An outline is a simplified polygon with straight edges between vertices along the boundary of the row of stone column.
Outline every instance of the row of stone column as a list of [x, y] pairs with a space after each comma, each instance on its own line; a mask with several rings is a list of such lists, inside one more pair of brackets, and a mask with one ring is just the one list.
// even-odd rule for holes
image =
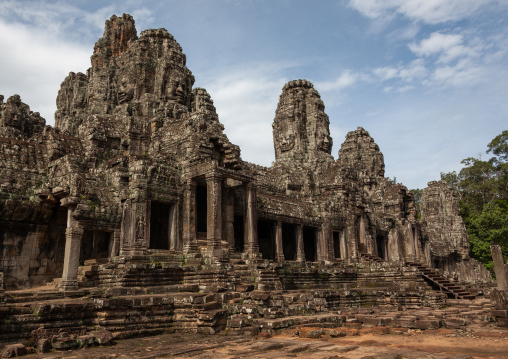
[[[78, 289], [77, 277], [80, 259], [82, 241], [84, 232], [84, 229], [79, 222], [74, 219], [73, 215], [75, 208], [74, 206], [69, 206], [67, 210], [67, 223], [65, 235], [66, 239], [65, 246], [63, 270], [60, 288], [65, 291]], [[111, 239], [113, 242], [111, 250], [111, 255], [117, 255], [120, 249], [120, 231], [114, 231]]]
[[[229, 221], [223, 221], [222, 214], [223, 210], [222, 197], [223, 177], [220, 172], [211, 172], [205, 175], [207, 194], [207, 219], [206, 223], [207, 231], [207, 254], [212, 257], [221, 257], [225, 248], [221, 245], [228, 228], [223, 228], [223, 224]], [[184, 197], [183, 212], [184, 210], [183, 221], [184, 254], [198, 253], [199, 249], [196, 236], [196, 189], [197, 185], [196, 181], [191, 179], [187, 181]], [[257, 199], [255, 186], [251, 183], [244, 184], [245, 196], [245, 202], [244, 225], [245, 232], [244, 243], [244, 249], [251, 259], [259, 256], [259, 252], [257, 232]]]
[[[333, 248], [333, 231], [331, 226], [327, 220], [322, 225], [316, 229], [316, 261], [328, 261], [334, 259]], [[275, 255], [274, 259], [279, 262], [283, 262], [285, 260], [283, 243], [282, 225], [283, 225], [282, 221], [275, 221]], [[301, 262], [305, 262], [305, 253], [303, 233], [303, 225], [299, 223], [296, 227], [296, 261]]]

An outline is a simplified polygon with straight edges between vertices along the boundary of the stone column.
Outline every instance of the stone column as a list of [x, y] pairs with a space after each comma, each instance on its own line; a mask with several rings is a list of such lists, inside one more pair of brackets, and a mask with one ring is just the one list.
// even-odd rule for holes
[[431, 254], [430, 244], [428, 240], [425, 244], [425, 258], [426, 264], [430, 267], [432, 267]]
[[111, 248], [110, 257], [113, 257], [118, 255], [120, 250], [121, 240], [121, 231], [119, 230], [114, 230], [113, 234], [112, 232], [112, 237], [113, 243]]
[[388, 236], [387, 248], [388, 256], [389, 260], [393, 262], [394, 261], [399, 261], [403, 259], [401, 251], [400, 238], [397, 228], [393, 228], [389, 231]]
[[234, 191], [231, 189], [227, 189], [224, 191], [223, 216], [223, 243], [227, 243], [228, 248], [230, 253], [235, 253], [234, 223]]
[[130, 199], [123, 202], [122, 217], [121, 227], [120, 246], [120, 255], [127, 255], [130, 253], [132, 245], [134, 241], [134, 231], [132, 209], [132, 204]]
[[133, 210], [135, 227], [135, 231], [134, 242], [131, 248], [131, 254], [137, 256], [143, 255], [145, 251], [150, 245], [150, 237], [149, 233], [150, 221], [150, 213], [151, 207], [147, 200], [142, 202], [138, 202], [133, 204]]
[[68, 207], [68, 211], [66, 235], [66, 239], [63, 272], [60, 290], [65, 291], [78, 289], [77, 276], [79, 264], [81, 244], [81, 240], [83, 235], [83, 230], [73, 218], [74, 207]]
[[[334, 259], [334, 256], [332, 256], [333, 240], [333, 230], [330, 221], [326, 218], [321, 227], [320, 233], [320, 237], [321, 237], [319, 246], [321, 254], [318, 257], [318, 261], [320, 260], [329, 261]], [[318, 253], [319, 255], [319, 250]]]
[[304, 242], [303, 241], [303, 225], [297, 225], [297, 229], [296, 233], [297, 239], [297, 261], [301, 262], [305, 262]]
[[345, 234], [346, 241], [347, 247], [348, 261], [352, 261], [357, 260], [360, 256], [358, 252], [358, 248], [359, 244], [357, 239], [358, 237], [358, 230], [356, 224], [356, 218], [353, 216], [349, 216], [346, 221]]
[[367, 248], [365, 235], [365, 231], [364, 216], [362, 215], [361, 214], [358, 225], [359, 226], [358, 231], [358, 238], [359, 248], [360, 252], [367, 252]]
[[415, 256], [415, 261], [420, 261], [421, 255], [420, 250], [421, 252], [421, 248], [420, 244], [418, 227], [415, 226], [413, 227], [414, 231], [414, 238]]
[[407, 222], [407, 225], [405, 231], [407, 237], [405, 241], [407, 247], [406, 250], [406, 260], [409, 261], [414, 261], [415, 259], [416, 253], [415, 244], [414, 233], [414, 229], [413, 225], [409, 222]]
[[258, 233], [257, 230], [257, 202], [256, 187], [251, 183], [245, 184], [245, 193], [246, 199], [244, 227], [245, 232], [244, 245], [249, 258], [251, 259], [259, 257]]
[[340, 232], [340, 258], [344, 260], [347, 259], [348, 255], [347, 250], [346, 235], [345, 237], [346, 230], [344, 229], [343, 228]]
[[324, 242], [323, 231], [322, 227], [318, 227], [315, 232], [316, 238], [316, 250], [315, 261], [318, 262], [321, 260], [324, 260], [324, 256], [323, 243]]
[[275, 257], [276, 261], [280, 263], [284, 262], [285, 258], [284, 257], [283, 247], [282, 238], [282, 225], [281, 221], [276, 221], [275, 233], [276, 249], [276, 253]]
[[179, 233], [178, 228], [179, 216], [178, 205], [179, 204], [175, 203], [171, 205], [169, 216], [169, 222], [170, 226], [169, 227], [169, 250], [182, 250], [181, 244], [179, 238]]
[[497, 288], [499, 290], [508, 290], [508, 280], [502, 252], [500, 245], [491, 245], [491, 250], [494, 266], [496, 276]]
[[194, 180], [188, 180], [184, 191], [183, 208], [183, 250], [185, 254], [195, 254], [199, 253], [199, 247], [196, 240], [196, 184]]
[[220, 257], [222, 253], [221, 241], [222, 237], [222, 205], [221, 201], [222, 197], [222, 175], [217, 172], [211, 172], [206, 175], [207, 193], [207, 251], [210, 257]]

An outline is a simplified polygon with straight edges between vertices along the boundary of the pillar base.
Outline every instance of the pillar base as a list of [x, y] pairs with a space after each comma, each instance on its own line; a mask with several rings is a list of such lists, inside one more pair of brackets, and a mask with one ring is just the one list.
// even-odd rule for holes
[[216, 239], [208, 239], [209, 243], [207, 248], [207, 252], [208, 256], [215, 258], [218, 258], [223, 256], [222, 246], [221, 245], [221, 241]]
[[199, 254], [200, 252], [199, 246], [196, 240], [188, 243], [187, 242], [184, 246], [183, 250], [183, 254], [188, 255], [192, 255]]
[[257, 259], [261, 258], [261, 253], [259, 252], [259, 248], [258, 246], [254, 244], [255, 245], [246, 246], [244, 249], [245, 253], [246, 252], [249, 259]]
[[59, 290], [62, 291], [74, 291], [79, 289], [78, 283], [77, 281], [69, 280], [62, 280]]

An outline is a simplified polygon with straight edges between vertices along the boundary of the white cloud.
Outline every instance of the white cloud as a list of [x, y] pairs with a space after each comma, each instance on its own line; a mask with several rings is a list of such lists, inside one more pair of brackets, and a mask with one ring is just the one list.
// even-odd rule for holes
[[284, 69], [293, 66], [288, 63], [251, 63], [232, 68], [214, 69], [213, 75], [200, 77], [206, 81], [195, 85], [205, 87], [210, 94], [217, 109], [221, 123], [225, 125], [225, 132], [231, 142], [240, 146], [242, 150], [242, 158], [247, 161], [263, 165], [270, 166], [274, 158], [272, 130], [272, 125], [279, 97], [282, 92], [282, 88], [288, 79], [280, 76]]
[[[381, 67], [373, 69], [372, 72], [374, 75], [382, 81], [386, 81], [394, 79], [398, 79], [402, 80], [406, 82], [412, 82], [424, 79], [428, 75], [428, 71], [424, 64], [423, 60], [417, 59], [406, 65], [400, 65], [397, 67]], [[406, 86], [406, 90], [410, 89]]]
[[359, 11], [364, 15], [370, 18], [378, 18], [389, 17], [394, 14], [399, 14], [412, 20], [425, 22], [431, 24], [436, 24], [449, 21], [454, 21], [466, 18], [473, 14], [483, 6], [492, 3], [498, 3], [498, 0], [349, 0], [349, 6]]
[[470, 46], [464, 45], [464, 36], [461, 34], [444, 34], [440, 32], [433, 32], [429, 38], [422, 40], [419, 44], [413, 43], [408, 45], [409, 49], [418, 56], [430, 56], [435, 55], [439, 57], [437, 62], [444, 63], [448, 63], [462, 57], [468, 57], [470, 58], [480, 56], [483, 46], [480, 40], [472, 41], [470, 42], [477, 42]]
[[319, 90], [317, 91], [323, 92], [335, 90], [342, 90], [348, 87], [351, 87], [361, 79], [362, 75], [353, 72], [349, 70], [345, 70], [337, 79], [333, 81], [317, 82], [314, 86]]
[[411, 82], [423, 79], [428, 73], [428, 71], [424, 64], [424, 62], [420, 59], [416, 59], [410, 63], [406, 66], [400, 69], [399, 74], [401, 79], [407, 82]]
[[[48, 124], [54, 124], [55, 101], [60, 84], [70, 72], [85, 72], [90, 65], [90, 56], [93, 51], [93, 44], [102, 34], [105, 22], [117, 9], [117, 5], [108, 5], [93, 11], [85, 10], [64, 1], [22, 1], [3, 0], [0, 9], [0, 44], [0, 93], [7, 98], [16, 93], [30, 106], [31, 110], [40, 112]], [[152, 12], [143, 7], [131, 7], [132, 12], [140, 16], [142, 22], [150, 21]]]
[[57, 41], [51, 36], [42, 32], [36, 32], [24, 25], [17, 24], [13, 25], [0, 20], [0, 34], [10, 34], [10, 36], [0, 36], [0, 64], [4, 70], [0, 72], [0, 93], [7, 98], [16, 93], [20, 95], [23, 101], [29, 105], [33, 111], [40, 112], [49, 124], [53, 124], [53, 116], [56, 109], [55, 101], [60, 84], [70, 72], [86, 71], [90, 64], [89, 59], [92, 49], [68, 42]]
[[445, 51], [446, 50], [461, 45], [463, 41], [462, 35], [454, 34], [443, 34], [439, 32], [433, 32], [429, 38], [423, 40], [418, 44], [413, 43], [409, 45], [409, 48], [416, 54], [420, 56], [427, 56]]
[[466, 59], [463, 59], [453, 66], [445, 66], [436, 68], [432, 74], [425, 82], [425, 84], [433, 86], [439, 85], [454, 86], [462, 86], [466, 85], [470, 86], [478, 84], [486, 79], [486, 69], [479, 65], [477, 65]]
[[395, 78], [399, 76], [399, 71], [397, 68], [391, 67], [378, 67], [380, 68], [375, 68], [372, 72], [383, 81], [384, 81]]

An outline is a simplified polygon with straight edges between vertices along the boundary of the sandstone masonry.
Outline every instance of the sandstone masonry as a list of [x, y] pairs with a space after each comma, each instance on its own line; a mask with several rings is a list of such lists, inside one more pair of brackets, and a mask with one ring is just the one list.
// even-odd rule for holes
[[[325, 106], [313, 84], [306, 80], [290, 81], [283, 87], [272, 126], [276, 162], [268, 168], [241, 160], [240, 148], [229, 141], [207, 90], [193, 87], [194, 79], [180, 45], [165, 29], [145, 30], [138, 35], [130, 14], [108, 19], [103, 37], [96, 42], [87, 73], [69, 73], [58, 94], [54, 129], [15, 95], [0, 103], [0, 268], [5, 289], [20, 289], [56, 280], [64, 292], [86, 287], [117, 288], [184, 284], [194, 281], [201, 286], [221, 286], [252, 285], [259, 289], [300, 288], [305, 285], [318, 288], [347, 288], [371, 281], [377, 274], [362, 277], [361, 270], [375, 259], [385, 263], [393, 283], [403, 283], [404, 272], [423, 285], [415, 265], [439, 269], [444, 277], [459, 283], [490, 283], [490, 274], [470, 256], [465, 228], [458, 214], [458, 202], [444, 182], [431, 182], [423, 194], [420, 220], [411, 193], [404, 185], [391, 183], [384, 176], [384, 158], [373, 138], [361, 127], [348, 133], [335, 161], [331, 154], [332, 142]], [[228, 277], [226, 266], [239, 270], [235, 278]], [[208, 279], [196, 273], [205, 269], [212, 273]], [[313, 278], [308, 269], [315, 267], [322, 271]]]

